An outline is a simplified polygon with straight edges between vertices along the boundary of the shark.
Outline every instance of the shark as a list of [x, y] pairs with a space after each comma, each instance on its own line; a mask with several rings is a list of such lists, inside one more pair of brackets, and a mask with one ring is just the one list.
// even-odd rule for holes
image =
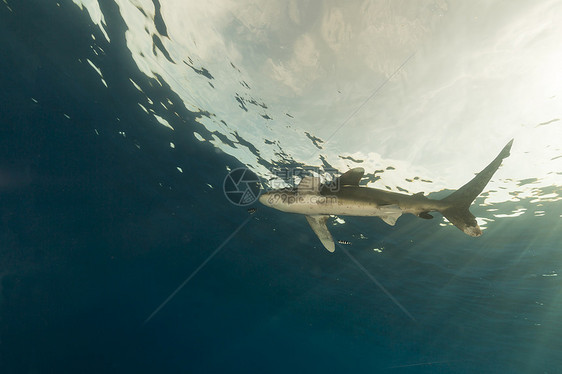
[[318, 176], [305, 176], [296, 187], [271, 190], [260, 195], [259, 200], [263, 205], [285, 212], [304, 215], [312, 229], [326, 249], [331, 252], [335, 252], [335, 243], [326, 223], [331, 216], [373, 216], [378, 217], [388, 224], [394, 226], [398, 218], [404, 214], [411, 214], [424, 219], [432, 219], [431, 211], [441, 213], [452, 224], [471, 237], [482, 236], [482, 231], [469, 208], [478, 195], [482, 192], [505, 158], [509, 156], [513, 142], [512, 138], [493, 161], [467, 183], [443, 199], [431, 199], [422, 192], [411, 195], [358, 185], [366, 172], [360, 167], [351, 169], [329, 183], [322, 183]]

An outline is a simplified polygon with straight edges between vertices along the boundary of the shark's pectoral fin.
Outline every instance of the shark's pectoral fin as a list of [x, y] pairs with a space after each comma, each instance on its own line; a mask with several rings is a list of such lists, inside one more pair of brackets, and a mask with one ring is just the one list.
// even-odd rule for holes
[[398, 218], [402, 215], [402, 211], [398, 205], [392, 204], [394, 205], [386, 205], [380, 208], [381, 210], [379, 217], [386, 223], [389, 225], [394, 226]]
[[335, 252], [335, 244], [331, 235], [326, 225], [326, 222], [329, 217], [328, 215], [305, 215], [306, 218], [311, 227], [318, 237], [326, 249], [331, 252]]

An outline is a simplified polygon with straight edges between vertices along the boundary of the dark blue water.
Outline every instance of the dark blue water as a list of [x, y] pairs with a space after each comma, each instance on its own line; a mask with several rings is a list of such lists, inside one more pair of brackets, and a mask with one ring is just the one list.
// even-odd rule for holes
[[[562, 373], [562, 287], [559, 274], [562, 270], [560, 202], [546, 204], [544, 218], [530, 215], [495, 221], [480, 239], [469, 238], [454, 228], [442, 228], [436, 222], [403, 216], [393, 228], [374, 218], [348, 218], [348, 224], [333, 228], [336, 237], [350, 240], [361, 231], [369, 237], [347, 248], [415, 318], [413, 322], [338, 249], [333, 255], [325, 251], [303, 219], [261, 207], [224, 247], [148, 324], [142, 324], [155, 308], [248, 217], [247, 209], [229, 204], [221, 189], [227, 168], [243, 167], [238, 161], [193, 138], [192, 131], [208, 134], [175, 94], [147, 79], [137, 68], [124, 44], [125, 27], [113, 2], [102, 2], [111, 43], [107, 43], [87, 15], [71, 2], [9, 1], [10, 9], [0, 4], [0, 177], [0, 373], [142, 373], [287, 372], [454, 373]], [[140, 93], [128, 82], [130, 77], [155, 101], [170, 97], [182, 121], [160, 107], [157, 112], [177, 130], [170, 132], [138, 108]], [[101, 67], [109, 88], [102, 85], [98, 76], [84, 61], [87, 57]], [[105, 53], [97, 56], [90, 49], [92, 32]], [[477, 216], [489, 214], [476, 205], [472, 209]], [[382, 254], [370, 250], [383, 247]]]

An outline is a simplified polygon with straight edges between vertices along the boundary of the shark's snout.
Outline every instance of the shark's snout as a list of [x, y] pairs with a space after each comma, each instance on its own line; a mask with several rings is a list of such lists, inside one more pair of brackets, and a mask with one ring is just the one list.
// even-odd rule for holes
[[270, 196], [269, 192], [263, 192], [259, 197], [259, 199], [258, 199], [261, 204], [268, 206], [270, 206], [269, 202], [268, 204], [269, 194]]

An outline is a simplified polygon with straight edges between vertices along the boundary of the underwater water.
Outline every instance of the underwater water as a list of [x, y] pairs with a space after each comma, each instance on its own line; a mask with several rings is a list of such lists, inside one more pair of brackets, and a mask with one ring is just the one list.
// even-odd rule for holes
[[[562, 372], [562, 121], [561, 1], [471, 2], [429, 0], [415, 3], [364, 1], [344, 5], [323, 1], [302, 2], [131, 0], [2, 1], [0, 12], [0, 373], [110, 373], [114, 372], [211, 373], [217, 372], [548, 373]], [[264, 189], [296, 184], [307, 168], [329, 181], [331, 172], [364, 166], [367, 174], [361, 185], [410, 194], [422, 191], [440, 199], [472, 178], [514, 137], [511, 153], [471, 208], [484, 232], [480, 238], [468, 237], [437, 214], [431, 221], [404, 214], [393, 227], [374, 217], [333, 217], [328, 224], [333, 237], [341, 242], [334, 253], [327, 252], [302, 216], [280, 212], [258, 204], [234, 205], [222, 189], [229, 171], [246, 167], [258, 176]]]

